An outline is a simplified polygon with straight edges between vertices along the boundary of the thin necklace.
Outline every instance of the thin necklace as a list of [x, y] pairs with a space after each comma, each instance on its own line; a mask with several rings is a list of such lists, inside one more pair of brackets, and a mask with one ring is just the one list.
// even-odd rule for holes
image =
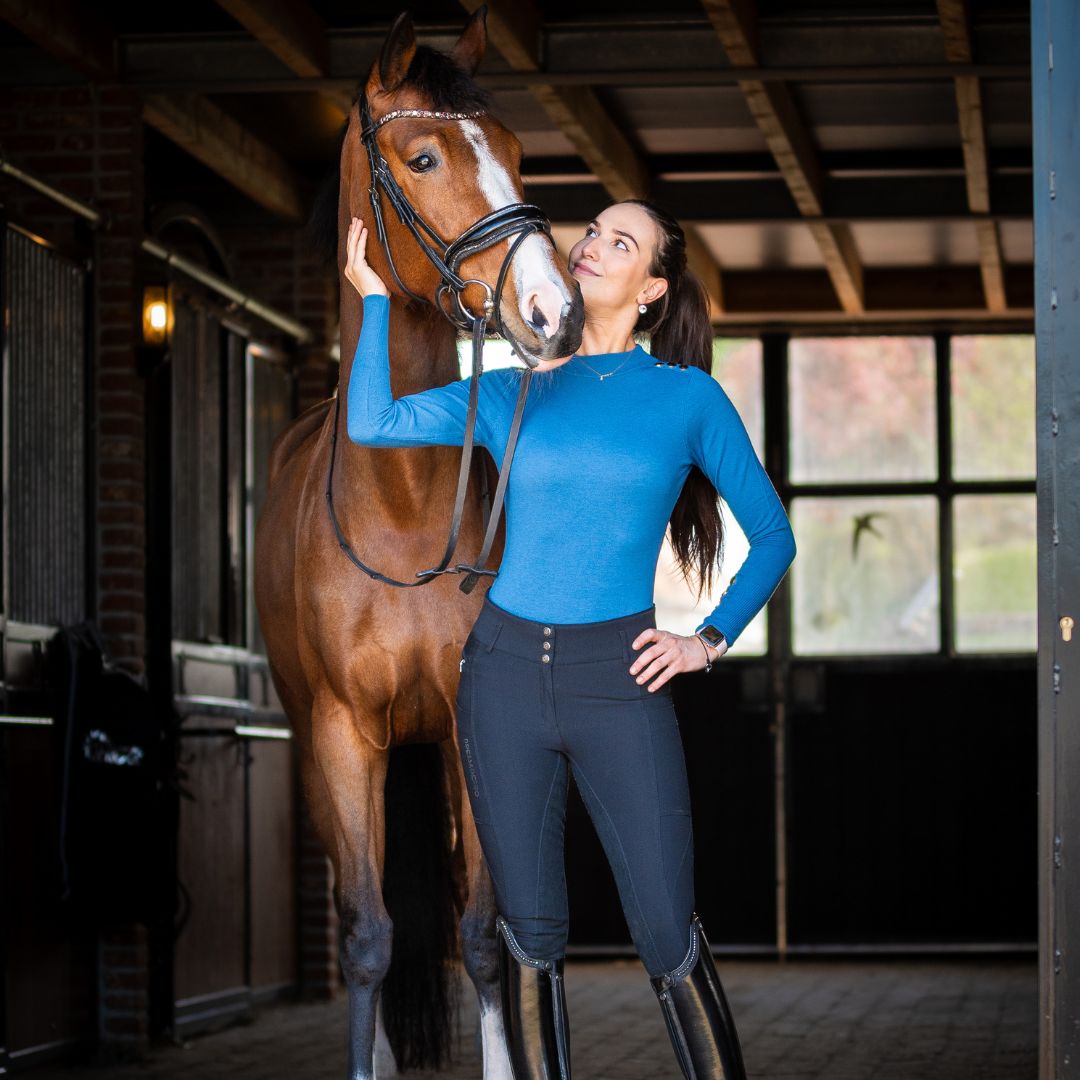
[[584, 358], [576, 354], [573, 358], [580, 361], [602, 381], [618, 373], [634, 356], [636, 352], [636, 347], [623, 363], [610, 372], [604, 373], [599, 372], [584, 360]]

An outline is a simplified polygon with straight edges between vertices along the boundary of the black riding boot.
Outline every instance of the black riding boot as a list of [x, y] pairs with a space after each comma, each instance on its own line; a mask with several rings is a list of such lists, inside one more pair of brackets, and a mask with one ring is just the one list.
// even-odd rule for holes
[[674, 971], [649, 979], [661, 1004], [670, 1037], [686, 1080], [747, 1080], [735, 1026], [699, 917], [692, 915], [690, 945], [686, 958]]
[[504, 1023], [515, 1080], [570, 1080], [569, 1032], [564, 990], [563, 959], [545, 960], [529, 957], [520, 947], [504, 917], [497, 915], [496, 921], [499, 932], [499, 966]]

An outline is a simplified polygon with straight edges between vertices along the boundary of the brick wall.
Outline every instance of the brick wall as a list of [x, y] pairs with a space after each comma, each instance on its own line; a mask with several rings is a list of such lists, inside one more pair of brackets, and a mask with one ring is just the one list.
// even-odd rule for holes
[[[145, 538], [143, 522], [143, 386], [135, 370], [134, 351], [140, 330], [134, 298], [136, 260], [142, 236], [143, 189], [141, 108], [136, 95], [123, 89], [72, 88], [49, 90], [9, 90], [0, 97], [0, 141], [7, 157], [15, 164], [108, 214], [108, 224], [95, 231], [93, 245], [96, 268], [96, 439], [98, 508], [96, 524], [98, 613], [109, 651], [127, 669], [141, 674], [145, 652], [143, 577]], [[83, 248], [85, 227], [75, 215], [32, 189], [9, 179], [5, 185], [10, 217], [64, 247]]]
[[328, 360], [328, 352], [336, 338], [338, 314], [338, 291], [334, 269], [323, 265], [311, 247], [302, 228], [283, 226], [279, 228], [221, 229], [236, 286], [251, 293], [261, 301], [296, 318], [312, 331], [314, 338], [301, 349], [297, 370], [299, 411], [331, 395], [336, 384], [337, 365]]
[[[140, 332], [136, 269], [142, 235], [144, 198], [141, 106], [138, 97], [125, 89], [61, 88], [57, 89], [14, 89], [0, 94], [0, 140], [6, 157], [14, 164], [108, 214], [108, 223], [93, 232], [68, 210], [11, 178], [5, 179], [5, 200], [10, 218], [62, 247], [92, 253], [96, 267], [94, 309], [95, 331], [94, 434], [96, 465], [96, 609], [108, 650], [118, 662], [136, 674], [143, 673], [145, 652], [144, 403], [142, 380], [135, 371], [135, 350]], [[98, 1030], [101, 1056], [108, 1061], [140, 1056], [147, 1042], [147, 945], [143, 926], [118, 926], [99, 938]]]
[[[108, 223], [95, 231], [59, 205], [10, 178], [3, 181], [9, 216], [60, 245], [93, 254], [95, 262], [95, 329], [96, 579], [97, 615], [111, 655], [136, 675], [145, 672], [146, 637], [144, 584], [146, 537], [144, 518], [144, 380], [137, 372], [135, 351], [140, 339], [140, 248], [145, 218], [141, 103], [136, 95], [124, 89], [67, 88], [11, 90], [0, 94], [0, 145], [11, 162], [108, 214]], [[298, 357], [298, 396], [301, 409], [330, 395], [336, 383], [337, 368], [326, 356], [337, 325], [337, 283], [333, 271], [321, 265], [299, 227], [274, 226], [247, 230], [220, 227], [238, 287], [309, 325], [315, 336]], [[148, 949], [145, 928], [137, 925], [112, 927], [99, 938], [98, 1060], [105, 1063], [144, 1055], [148, 1036]], [[301, 812], [299, 884], [302, 988], [308, 997], [330, 997], [340, 984], [329, 864]], [[203, 207], [209, 219], [214, 220], [213, 207]]]

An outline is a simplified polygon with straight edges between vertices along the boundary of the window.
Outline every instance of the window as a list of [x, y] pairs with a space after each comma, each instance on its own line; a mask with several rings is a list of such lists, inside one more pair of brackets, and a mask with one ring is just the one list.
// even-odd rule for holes
[[292, 380], [280, 354], [259, 346], [223, 324], [216, 310], [196, 293], [185, 294], [177, 287], [172, 355], [172, 463], [173, 635], [177, 640], [240, 646], [259, 652], [265, 651], [253, 603], [253, 560], [254, 526], [266, 494], [269, 451], [275, 438], [292, 417]]
[[[1036, 650], [1037, 644], [1036, 613], [1037, 582], [1035, 468], [1035, 342], [1031, 335], [955, 336], [951, 342], [952, 427], [951, 441], [954, 478], [978, 490], [955, 496], [952, 507], [954, 596], [953, 635], [958, 651]], [[1021, 492], [1003, 490], [1006, 484], [1028, 488]]]
[[255, 524], [258, 520], [267, 495], [270, 452], [277, 437], [291, 422], [294, 415], [293, 400], [293, 379], [284, 354], [250, 343], [246, 351], [247, 394], [250, 422], [248, 427], [246, 527], [248, 648], [265, 656], [266, 650], [254, 604], [254, 544]]
[[[796, 490], [789, 509], [800, 552], [792, 573], [792, 647], [799, 654], [866, 654], [905, 652], [1034, 650], [1036, 642], [1034, 339], [1029, 335], [943, 336], [939, 337], [841, 337], [792, 339], [788, 353], [790, 483]], [[942, 617], [941, 568], [951, 568], [951, 604]], [[947, 402], [937, 392], [938, 379], [947, 380]]]
[[[669, 534], [665, 536], [658, 563], [655, 587], [657, 625], [674, 633], [690, 634], [714, 608], [749, 551], [747, 539], [727, 504], [720, 500], [724, 529], [724, 558], [711, 590], [704, 591], [699, 601], [696, 594], [696, 576], [691, 579], [695, 584], [694, 589], [685, 581], [675, 561]], [[764, 454], [763, 371], [761, 342], [755, 339], [715, 338], [714, 343], [713, 372], [741, 416], [759, 458]], [[728, 655], [759, 655], [765, 652], [767, 641], [766, 616], [764, 609], [744, 630]]]
[[953, 475], [956, 480], [981, 480], [1034, 479], [1036, 467], [1035, 394], [1035, 343], [1032, 335], [1000, 335], [996, 336], [957, 336], [951, 340], [952, 443]]
[[196, 296], [183, 297], [177, 288], [172, 348], [173, 574], [173, 637], [194, 642], [242, 644], [242, 625], [235, 612], [243, 605], [243, 594], [237, 589], [231, 556], [242, 537], [228, 527], [236, 522], [229, 510], [230, 496], [240, 476], [234, 450], [237, 434], [243, 431], [243, 401], [236, 395], [235, 354], [229, 335], [211, 310], [201, 304]]
[[937, 501], [931, 496], [862, 496], [854, 497], [801, 497], [793, 501], [790, 518], [800, 552], [791, 570], [795, 652], [818, 654], [851, 654], [936, 651], [940, 647], [939, 616]]
[[[483, 371], [506, 367], [521, 367], [525, 366], [507, 341], [500, 338], [485, 338], [482, 357]], [[469, 377], [472, 373], [473, 344], [471, 336], [458, 337], [457, 350], [461, 378]]]
[[795, 338], [789, 344], [790, 480], [795, 483], [933, 480], [936, 474], [934, 342], [930, 337]]
[[4, 616], [9, 620], [41, 626], [56, 626], [76, 621], [91, 613], [87, 595], [86, 418], [85, 380], [87, 351], [85, 311], [87, 267], [9, 225], [4, 236], [2, 277], [5, 324], [0, 330], [0, 348], [5, 366], [0, 413], [4, 430], [2, 450], [6, 516], [0, 529], [6, 591]]

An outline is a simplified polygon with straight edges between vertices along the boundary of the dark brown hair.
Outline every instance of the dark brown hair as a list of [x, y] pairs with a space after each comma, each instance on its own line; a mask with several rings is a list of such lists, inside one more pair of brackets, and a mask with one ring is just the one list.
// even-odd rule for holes
[[[658, 204], [646, 199], [627, 199], [620, 202], [641, 205], [656, 225], [659, 237], [648, 274], [666, 279], [669, 288], [638, 319], [633, 332], [650, 335], [650, 355], [670, 364], [697, 367], [712, 375], [713, 340], [708, 297], [702, 282], [688, 266], [685, 233], [678, 221]], [[689, 584], [692, 573], [698, 580], [697, 595], [712, 587], [714, 574], [722, 563], [725, 533], [717, 489], [697, 466], [693, 464], [671, 515], [670, 530], [672, 548], [683, 577]]]

